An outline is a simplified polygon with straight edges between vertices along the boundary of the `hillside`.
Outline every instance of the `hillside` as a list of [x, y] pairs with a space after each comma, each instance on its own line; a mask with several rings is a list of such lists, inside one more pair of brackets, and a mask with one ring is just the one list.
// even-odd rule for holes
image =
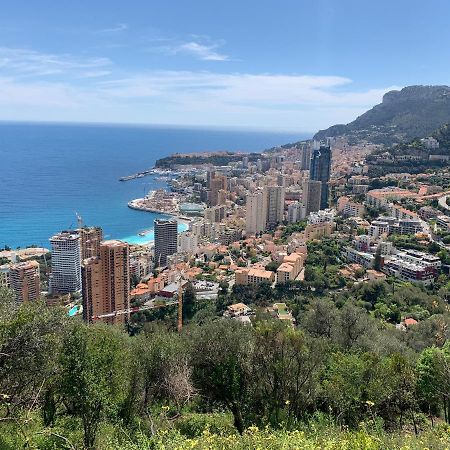
[[369, 165], [369, 173], [373, 174], [382, 175], [386, 173], [399, 172], [419, 173], [429, 169], [447, 166], [450, 161], [450, 124], [446, 124], [434, 131], [428, 138], [416, 138], [407, 142], [396, 144], [388, 148], [377, 150], [367, 157], [367, 162]]
[[207, 164], [218, 166], [224, 166], [232, 162], [237, 162], [242, 160], [243, 156], [247, 156], [251, 162], [255, 161], [262, 156], [258, 153], [251, 153], [245, 154], [234, 152], [205, 152], [202, 153], [173, 154], [163, 158], [158, 159], [155, 163], [155, 167], [159, 169], [173, 169], [180, 166], [202, 165]]
[[346, 125], [340, 124], [318, 132], [313, 139], [322, 140], [331, 137], [346, 136], [351, 144], [360, 141], [367, 141], [377, 144], [390, 145], [428, 136], [441, 126], [450, 122], [450, 86], [408, 86], [399, 91], [390, 91], [384, 95], [382, 102], [360, 116], [355, 120]]

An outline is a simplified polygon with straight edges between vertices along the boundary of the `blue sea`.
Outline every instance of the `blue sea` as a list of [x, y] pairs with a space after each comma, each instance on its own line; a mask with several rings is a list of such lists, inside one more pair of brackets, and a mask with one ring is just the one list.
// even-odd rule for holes
[[0, 123], [0, 247], [7, 245], [13, 248], [34, 245], [49, 247], [48, 238], [58, 231], [76, 227], [76, 212], [81, 215], [86, 226], [102, 226], [106, 239], [122, 239], [132, 243], [148, 241], [151, 235], [142, 238], [138, 233], [153, 228], [153, 221], [160, 215], [131, 209], [126, 206], [129, 200], [143, 196], [150, 190], [165, 186], [164, 182], [148, 177], [125, 182], [118, 181], [119, 177], [132, 174], [152, 167], [157, 159], [175, 152], [184, 152], [222, 150], [260, 151], [270, 147], [310, 137], [303, 134], [294, 134], [228, 130], [146, 126], [19, 123]]

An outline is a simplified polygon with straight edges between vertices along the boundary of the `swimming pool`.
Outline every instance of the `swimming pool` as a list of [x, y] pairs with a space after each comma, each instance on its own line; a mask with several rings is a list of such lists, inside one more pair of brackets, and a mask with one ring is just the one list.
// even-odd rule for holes
[[76, 305], [74, 306], [69, 310], [68, 314], [71, 318], [72, 317], [78, 313], [79, 307], [80, 306]]

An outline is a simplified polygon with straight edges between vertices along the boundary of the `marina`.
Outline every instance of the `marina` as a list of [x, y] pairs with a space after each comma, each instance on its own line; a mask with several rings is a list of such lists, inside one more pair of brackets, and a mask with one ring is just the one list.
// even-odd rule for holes
[[147, 171], [140, 172], [127, 176], [126, 176], [119, 178], [119, 181], [127, 181], [135, 179], [142, 178], [146, 176], [154, 174], [152, 170], [145, 170]]

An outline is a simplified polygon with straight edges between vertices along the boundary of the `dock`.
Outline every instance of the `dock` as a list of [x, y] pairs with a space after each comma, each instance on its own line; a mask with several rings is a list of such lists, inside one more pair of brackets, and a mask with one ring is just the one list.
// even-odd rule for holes
[[147, 171], [138, 172], [138, 173], [127, 176], [126, 176], [119, 178], [119, 181], [127, 181], [139, 178], [142, 178], [149, 175], [153, 174], [153, 171], [151, 170], [145, 170]]

